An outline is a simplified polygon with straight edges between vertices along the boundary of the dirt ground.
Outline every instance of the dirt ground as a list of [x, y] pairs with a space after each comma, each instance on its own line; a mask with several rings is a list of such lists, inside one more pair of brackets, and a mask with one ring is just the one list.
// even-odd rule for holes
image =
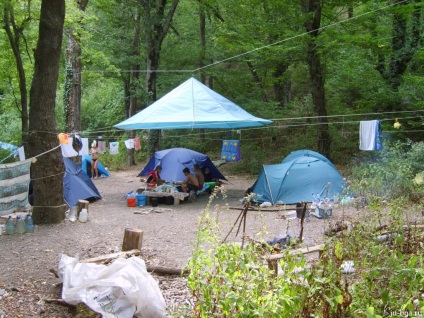
[[[89, 205], [90, 222], [85, 223], [66, 221], [56, 225], [36, 225], [34, 233], [21, 235], [0, 235], [0, 317], [76, 317], [75, 311], [71, 310], [65, 306], [45, 301], [50, 298], [60, 298], [59, 280], [50, 273], [50, 269], [57, 270], [60, 254], [86, 259], [120, 251], [123, 240], [125, 228], [137, 228], [144, 231], [141, 256], [148, 265], [156, 265], [179, 269], [183, 268], [191, 256], [192, 244], [195, 240], [199, 217], [209, 201], [209, 195], [199, 195], [193, 203], [185, 202], [179, 205], [171, 205], [161, 204], [155, 209], [161, 213], [153, 211], [145, 214], [152, 207], [127, 207], [125, 196], [128, 192], [137, 190], [141, 184], [136, 176], [143, 166], [137, 166], [130, 170], [111, 172], [111, 177], [94, 180], [103, 198]], [[220, 222], [224, 235], [229, 234], [227, 241], [241, 242], [241, 232], [236, 236], [237, 225], [230, 233], [244, 204], [240, 202], [246, 189], [253, 184], [254, 178], [226, 175], [228, 179], [223, 186], [225, 195], [219, 194], [212, 202], [210, 210], [220, 210]], [[285, 236], [287, 232], [292, 236], [298, 236], [300, 231], [300, 222], [289, 211], [269, 212], [248, 211], [245, 233], [254, 240], [262, 238], [269, 240], [276, 236]], [[311, 216], [309, 221], [305, 222], [304, 243], [309, 246], [322, 242], [324, 231], [338, 220], [362, 213], [354, 208], [334, 207], [332, 216], [328, 221]], [[173, 308], [183, 303], [190, 304], [189, 295], [182, 277], [164, 277], [154, 276], [157, 280], [169, 308]]]

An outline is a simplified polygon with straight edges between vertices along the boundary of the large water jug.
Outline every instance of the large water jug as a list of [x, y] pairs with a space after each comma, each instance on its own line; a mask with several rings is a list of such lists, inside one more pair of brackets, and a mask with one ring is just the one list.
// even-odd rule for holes
[[34, 226], [32, 218], [30, 214], [27, 214], [26, 218], [25, 219], [25, 232], [28, 233], [33, 233], [34, 231]]
[[13, 218], [10, 216], [9, 216], [6, 222], [6, 234], [11, 235], [13, 235], [15, 232], [15, 224]]
[[17, 216], [16, 223], [16, 233], [20, 234], [24, 234], [25, 232], [25, 223], [24, 219], [20, 216]]
[[88, 218], [88, 213], [87, 209], [83, 208], [80, 213], [79, 216], [79, 221], [84, 223], [87, 222]]

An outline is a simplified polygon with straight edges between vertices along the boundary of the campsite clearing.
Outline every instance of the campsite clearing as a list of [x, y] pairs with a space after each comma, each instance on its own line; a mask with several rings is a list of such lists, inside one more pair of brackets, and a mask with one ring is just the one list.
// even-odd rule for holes
[[[141, 256], [149, 266], [182, 269], [190, 257], [197, 230], [198, 218], [209, 202], [208, 195], [199, 196], [194, 203], [184, 203], [177, 206], [159, 205], [164, 210], [160, 213], [153, 212], [145, 214], [136, 213], [140, 207], [127, 207], [125, 196], [129, 191], [135, 191], [141, 183], [137, 175], [143, 166], [139, 165], [130, 170], [113, 172], [109, 178], [95, 179], [95, 183], [103, 199], [89, 205], [91, 220], [85, 223], [65, 221], [56, 225], [35, 226], [35, 232], [31, 234], [9, 236], [5, 235], [0, 236], [0, 258], [2, 262], [0, 269], [0, 289], [6, 293], [0, 301], [0, 306], [6, 317], [13, 312], [15, 316], [38, 317], [43, 312], [46, 317], [76, 317], [67, 307], [54, 303], [45, 303], [46, 299], [53, 298], [60, 299], [60, 286], [56, 286], [59, 280], [50, 273], [50, 269], [57, 270], [59, 255], [63, 253], [73, 257], [77, 255], [83, 260], [121, 251], [125, 228], [138, 228], [144, 231]], [[275, 236], [284, 235], [287, 227], [291, 235], [299, 236], [300, 222], [292, 212], [285, 210], [279, 211], [249, 211], [247, 215], [246, 230], [248, 236], [255, 240], [262, 238], [258, 233], [262, 232], [265, 239], [271, 239]], [[224, 195], [220, 194], [210, 205], [210, 212], [220, 209], [220, 218], [224, 236], [228, 234], [243, 206], [240, 201], [247, 188], [253, 184], [254, 178], [226, 175], [224, 164], [220, 169], [228, 180], [224, 184]], [[312, 216], [305, 226], [303, 237], [307, 246], [312, 246], [322, 243], [325, 231], [333, 224], [343, 219], [359, 218], [363, 212], [354, 208], [334, 208], [331, 219], [318, 219]], [[167, 303], [171, 307], [190, 302], [190, 294], [185, 286], [185, 280], [177, 276], [155, 276]], [[241, 242], [241, 233], [236, 237], [234, 232], [228, 236], [227, 241]]]

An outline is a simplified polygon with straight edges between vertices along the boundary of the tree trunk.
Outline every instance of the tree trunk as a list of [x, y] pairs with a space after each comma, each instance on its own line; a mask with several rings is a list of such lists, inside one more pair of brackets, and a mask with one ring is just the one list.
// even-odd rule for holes
[[329, 131], [325, 95], [325, 90], [324, 86], [325, 82], [324, 75], [324, 69], [321, 63], [316, 40], [319, 34], [321, 15], [321, 0], [301, 0], [302, 10], [306, 15], [305, 26], [310, 38], [307, 41], [307, 62], [309, 70], [309, 74], [311, 83], [311, 91], [314, 107], [318, 116], [317, 121], [317, 139], [318, 149], [320, 153], [329, 158], [330, 156], [330, 150], [331, 140]]
[[[132, 67], [133, 72], [131, 72], [130, 79], [130, 98], [128, 118], [132, 116], [136, 113], [137, 107], [137, 93], [139, 85], [139, 78], [140, 64], [136, 62]], [[134, 15], [135, 23], [133, 38], [133, 55], [134, 61], [138, 61], [138, 58], [140, 54], [140, 36], [141, 26], [140, 28], [141, 19], [138, 6]], [[127, 166], [131, 166], [135, 165], [134, 153], [134, 149], [127, 149]], [[131, 129], [128, 133], [128, 138], [135, 138], [135, 132]]]
[[[167, 13], [165, 11], [167, 0], [159, 0], [151, 1], [143, 0], [144, 17], [146, 40], [147, 53], [146, 70], [146, 89], [147, 95], [151, 98], [148, 104], [157, 100], [156, 89], [157, 72], [160, 62], [160, 56], [162, 43], [169, 30], [171, 22], [178, 4], [180, 0], [173, 0]], [[160, 146], [160, 130], [151, 130], [149, 133], [148, 148], [148, 156], [151, 156]]]
[[[405, 1], [394, 0], [396, 7], [401, 6], [404, 8], [394, 11], [392, 23], [392, 39], [390, 60], [386, 68], [384, 57], [380, 53], [378, 62], [377, 69], [390, 86], [394, 92], [397, 92], [402, 82], [402, 77], [405, 72], [415, 53], [419, 49], [422, 38], [423, 28], [421, 27], [422, 13], [420, 3], [422, 2], [418, 0], [403, 2]], [[412, 6], [410, 10], [411, 16], [409, 17], [406, 12], [405, 6]], [[407, 25], [409, 21], [411, 25]]]
[[[64, 99], [65, 129], [68, 133], [81, 131], [81, 107], [82, 85], [82, 76], [81, 47], [77, 35], [73, 29], [67, 30], [68, 42], [67, 40], [66, 58], [65, 81]], [[78, 9], [82, 12], [84, 12], [89, 0], [77, 0]], [[81, 156], [75, 157], [71, 159], [79, 165], [81, 165]], [[78, 20], [79, 25], [83, 23]]]
[[267, 99], [266, 91], [263, 85], [258, 73], [257, 73], [256, 69], [251, 62], [252, 61], [247, 60], [247, 62], [246, 62], [248, 67], [251, 72], [252, 75], [255, 83], [258, 85], [261, 90], [261, 97], [263, 102], [268, 102], [268, 97]]
[[65, 98], [65, 109], [66, 131], [69, 133], [81, 131], [81, 97], [82, 93], [81, 86], [81, 76], [82, 66], [80, 58], [81, 54], [81, 49], [79, 44], [74, 35], [73, 31], [69, 31], [68, 36], [66, 55], [66, 65], [65, 92], [64, 90]]
[[20, 42], [23, 30], [26, 23], [29, 22], [30, 18], [24, 19], [21, 26], [17, 26], [15, 21], [14, 14], [13, 6], [11, 2], [5, 4], [4, 11], [4, 28], [8, 37], [15, 59], [19, 80], [21, 115], [21, 134], [22, 144], [26, 146], [28, 139], [28, 104], [25, 69], [24, 69], [20, 47]]
[[65, 0], [42, 0], [39, 29], [39, 37], [35, 54], [34, 75], [30, 92], [29, 137], [29, 151], [31, 157], [39, 155], [37, 162], [31, 166], [34, 194], [33, 218], [35, 224], [49, 224], [61, 222], [65, 216], [65, 209], [63, 195], [63, 175], [64, 167], [60, 149], [51, 150], [58, 146], [55, 112], [55, 102], [62, 42], [63, 36], [63, 27], [65, 15]]
[[273, 88], [276, 101], [278, 101], [281, 108], [284, 108], [287, 104], [291, 102], [291, 83], [290, 79], [286, 79], [284, 75], [288, 72], [289, 64], [286, 62], [281, 62], [276, 65], [276, 70], [272, 73], [274, 80]]

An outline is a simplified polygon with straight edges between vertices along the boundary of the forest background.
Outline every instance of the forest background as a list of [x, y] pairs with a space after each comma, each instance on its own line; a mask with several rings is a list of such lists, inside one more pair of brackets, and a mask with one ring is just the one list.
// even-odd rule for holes
[[[0, 105], [1, 141], [24, 146], [29, 157], [51, 150], [56, 144], [58, 132], [77, 133], [92, 140], [100, 137], [105, 141], [121, 141], [138, 136], [143, 139], [143, 152], [125, 151], [123, 145], [119, 156], [103, 155], [102, 160], [111, 170], [143, 161], [156, 149], [184, 147], [208, 154], [212, 160], [219, 158], [223, 139], [241, 139], [243, 160], [233, 165], [234, 172], [257, 174], [263, 164], [278, 163], [291, 151], [301, 149], [317, 150], [343, 169], [359, 154], [359, 124], [361, 120], [379, 119], [386, 139], [414, 142], [422, 140], [424, 52], [422, 48], [423, 18], [423, 2], [418, 0], [368, 0], [358, 1], [278, 0], [256, 1], [133, 0], [109, 1], [89, 0], [67, 1], [65, 14], [65, 1], [10, 1], [1, 1], [0, 62]], [[143, 109], [192, 76], [198, 79], [255, 116], [273, 120], [273, 124], [262, 128], [234, 130], [199, 130], [119, 131], [112, 126]], [[57, 206], [62, 201], [60, 188], [62, 180], [58, 178], [49, 181], [35, 181], [36, 197], [46, 205]], [[33, 169], [36, 180], [43, 180], [63, 170], [57, 151], [45, 156]], [[52, 68], [56, 65], [49, 56], [49, 45], [58, 52], [57, 81], [48, 81], [37, 73], [37, 59], [42, 60]], [[60, 221], [61, 212], [55, 210], [56, 218], [51, 218], [52, 210], [37, 204], [41, 208], [34, 210], [36, 222], [45, 223]], [[46, 17], [63, 16], [63, 25], [55, 20], [56, 30], [43, 23], [43, 11]], [[45, 54], [36, 54], [41, 42], [45, 44]], [[42, 38], [44, 30], [57, 32], [53, 35]], [[394, 125], [398, 120], [401, 125], [397, 130]], [[52, 92], [48, 96], [44, 91], [50, 88]], [[47, 97], [55, 99], [46, 103]], [[52, 189], [52, 182], [59, 186]]]

